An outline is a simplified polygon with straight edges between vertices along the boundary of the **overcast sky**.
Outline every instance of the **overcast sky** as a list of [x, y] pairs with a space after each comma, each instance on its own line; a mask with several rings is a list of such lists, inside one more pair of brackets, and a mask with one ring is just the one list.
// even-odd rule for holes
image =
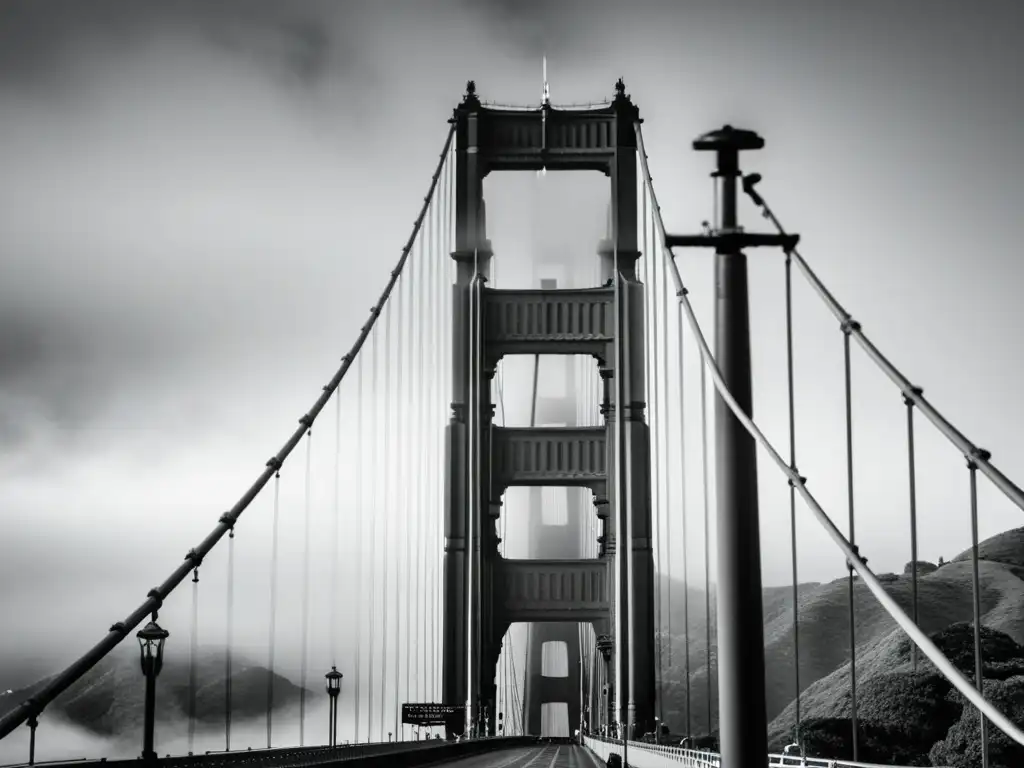
[[[42, 669], [71, 660], [138, 604], [231, 505], [294, 426], [355, 336], [409, 232], [465, 81], [475, 77], [482, 99], [524, 104], [539, 100], [541, 56], [546, 53], [554, 103], [608, 100], [620, 75], [640, 108], [658, 194], [671, 230], [694, 232], [711, 213], [710, 158], [689, 149], [695, 135], [728, 122], [758, 130], [768, 145], [742, 162], [766, 177], [761, 189], [789, 229], [802, 233], [802, 252], [878, 346], [1013, 479], [1023, 478], [1019, 280], [1017, 214], [1024, 202], [1024, 155], [1020, 148], [1020, 12], [1010, 0], [975, 3], [715, 3], [365, 2], [5, 2], [0, 11], [0, 516], [0, 654]], [[898, 392], [856, 351], [854, 368], [858, 542], [878, 571], [900, 570], [909, 557], [904, 413]], [[841, 333], [823, 306], [798, 281], [796, 351], [799, 467], [828, 511], [846, 528]], [[756, 418], [786, 454], [782, 256], [760, 250], [750, 254]], [[951, 557], [969, 545], [967, 472], [962, 458], [919, 418], [919, 500], [922, 558]], [[761, 474], [765, 582], [780, 585], [789, 579], [787, 486], [763, 460]], [[261, 496], [247, 555], [239, 529], [239, 567], [263, 580], [239, 600], [253, 654], [263, 654], [269, 501]], [[514, 180], [488, 179], [488, 216], [497, 259], [527, 250], [515, 217], [528, 211]], [[843, 575], [843, 561], [801, 508], [801, 579], [828, 580]], [[707, 332], [712, 328], [712, 256], [688, 252], [684, 272]], [[1019, 525], [1022, 514], [981, 481], [981, 536]], [[601, 207], [595, 201], [586, 212], [566, 210], [564, 226], [590, 231]], [[185, 599], [173, 627], [176, 644], [188, 642]], [[290, 570], [298, 569], [298, 511], [293, 512]], [[768, 227], [745, 202], [740, 217], [752, 230]]]

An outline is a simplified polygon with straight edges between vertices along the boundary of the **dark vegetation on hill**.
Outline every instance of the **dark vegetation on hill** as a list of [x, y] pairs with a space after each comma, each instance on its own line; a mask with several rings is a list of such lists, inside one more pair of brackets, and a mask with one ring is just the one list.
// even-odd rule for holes
[[[858, 685], [859, 757], [862, 761], [909, 765], [975, 766], [980, 764], [978, 713], [920, 654], [917, 673], [911, 665], [910, 642], [859, 580], [854, 591]], [[843, 578], [826, 584], [802, 584], [799, 589], [801, 708], [803, 738], [807, 755], [852, 758], [849, 681], [849, 612], [847, 579]], [[1024, 527], [990, 538], [979, 545], [983, 634], [985, 695], [1016, 723], [1024, 725], [1024, 607]], [[970, 549], [949, 561], [936, 564], [919, 561], [919, 624], [969, 680], [974, 678], [973, 613]], [[766, 700], [771, 751], [778, 751], [793, 741], [795, 729], [792, 589], [765, 588], [763, 600], [766, 670]], [[708, 672], [705, 659], [704, 593], [691, 589], [689, 599], [691, 734], [717, 735], [717, 659], [714, 651], [716, 618], [712, 598], [712, 712], [708, 724]], [[665, 718], [674, 734], [686, 734], [686, 697], [681, 587], [673, 587], [672, 661], [668, 664], [668, 638], [663, 639], [663, 661], [666, 669]], [[1024, 766], [1024, 750], [989, 724], [991, 768]], [[910, 563], [901, 574], [881, 574], [880, 582], [908, 614], [912, 613]]]

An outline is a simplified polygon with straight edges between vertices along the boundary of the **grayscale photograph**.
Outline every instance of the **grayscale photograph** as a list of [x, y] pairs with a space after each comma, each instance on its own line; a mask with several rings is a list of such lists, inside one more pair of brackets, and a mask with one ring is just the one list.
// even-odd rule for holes
[[345, 766], [495, 768], [1023, 768], [1024, 753], [1024, 308], [1019, 212], [1024, 206], [1024, 5], [1018, 0], [776, 0], [0, 0], [0, 768], [284, 768]]

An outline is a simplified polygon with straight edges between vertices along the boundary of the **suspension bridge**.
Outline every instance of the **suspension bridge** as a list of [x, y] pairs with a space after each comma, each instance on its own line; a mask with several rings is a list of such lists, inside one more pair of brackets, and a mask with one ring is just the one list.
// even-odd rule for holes
[[[760, 150], [765, 141], [753, 131], [725, 126], [696, 138], [692, 147], [713, 159], [717, 213], [697, 234], [667, 233], [653, 182], [639, 112], [620, 79], [611, 102], [568, 107], [540, 106], [512, 107], [482, 103], [472, 81], [454, 114], [421, 209], [391, 276], [339, 368], [253, 483], [163, 583], [66, 670], [35, 687], [0, 717], [0, 739], [28, 732], [27, 762], [34, 765], [46, 735], [47, 709], [134, 632], [139, 640], [146, 691], [141, 759], [177, 765], [311, 765], [347, 761], [389, 765], [589, 766], [617, 755], [634, 766], [867, 765], [858, 761], [856, 582], [861, 583], [913, 644], [913, 664], [930, 663], [975, 707], [980, 725], [980, 764], [987, 768], [991, 726], [1024, 746], [1024, 732], [984, 696], [978, 554], [978, 473], [1021, 509], [1024, 494], [887, 359], [818, 277], [759, 191], [760, 175], [741, 172], [741, 153]], [[793, 655], [800, 660], [796, 517], [804, 506], [848, 563], [851, 760], [801, 754], [801, 664], [794, 662], [795, 751], [768, 754], [758, 499], [758, 450], [764, 471], [789, 487], [793, 579], [791, 599]], [[918, 625], [915, 415], [924, 416], [964, 457], [971, 501], [974, 681], [963, 675]], [[913, 598], [908, 612], [887, 590], [856, 545], [851, 361], [856, 346], [889, 378], [906, 409]], [[491, 172], [595, 170], [610, 179], [609, 225], [586, 270], [565, 255], [540, 248], [533, 260], [549, 268], [530, 289], [502, 288], [487, 232], [483, 180]], [[800, 472], [795, 441], [793, 276], [806, 281], [835, 318], [844, 356], [848, 507], [841, 511], [823, 509]], [[252, 690], [232, 691], [235, 552], [262, 514], [272, 533], [266, 642], [265, 743], [239, 745], [233, 714]], [[753, 415], [746, 249], [775, 248], [784, 253], [789, 435], [765, 435]], [[210, 588], [225, 588], [227, 626], [222, 746], [200, 751], [197, 727], [200, 674], [198, 600]], [[188, 752], [160, 757], [160, 674], [165, 642], [189, 644]], [[716, 262], [714, 350], [691, 305], [680, 257], [689, 247], [710, 249]], [[708, 728], [717, 719], [719, 751], [694, 747], [690, 616], [703, 615]], [[311, 642], [312, 542], [329, 541], [330, 635], [324, 652]], [[303, 502], [300, 594], [281, 594], [281, 528], [296, 518], [281, 496], [288, 483]], [[275, 702], [281, 634], [300, 634], [297, 723], [284, 723]], [[502, 360], [519, 355], [532, 361], [529, 427], [507, 424]], [[703, 549], [705, 605], [688, 605], [688, 568], [683, 568], [683, 628], [672, 627], [671, 564]], [[685, 715], [670, 727], [665, 716], [665, 672], [672, 650], [662, 639], [682, 631]], [[508, 518], [515, 488], [530, 523], [529, 560], [508, 553]], [[738, 220], [737, 201], [743, 194], [759, 207], [774, 231], [750, 232]], [[709, 529], [712, 514], [717, 525], [716, 650], [713, 660]], [[174, 601], [191, 604], [191, 626], [163, 626], [159, 613]], [[689, 412], [683, 394], [684, 372], [700, 368], [699, 411]], [[321, 497], [318, 486], [328, 487], [331, 530], [315, 530], [311, 510]], [[687, 436], [697, 432], [702, 473], [686, 473]], [[278, 613], [287, 600], [301, 605], [300, 627], [281, 626]], [[330, 704], [326, 723], [309, 717], [324, 685]], [[227, 572], [210, 572], [206, 558], [226, 548]], [[702, 506], [688, 505], [693, 485], [701, 488]], [[338, 731], [338, 709], [347, 712], [349, 727]], [[297, 724], [297, 746], [281, 734]], [[561, 386], [544, 389], [552, 374]]]

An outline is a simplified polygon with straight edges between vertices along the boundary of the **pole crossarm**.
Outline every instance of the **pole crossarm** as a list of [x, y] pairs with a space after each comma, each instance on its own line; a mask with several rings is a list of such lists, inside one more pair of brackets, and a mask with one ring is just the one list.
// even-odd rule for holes
[[238, 519], [269, 481], [280, 469], [340, 385], [373, 328], [407, 261], [425, 218], [444, 166], [455, 131], [454, 123], [449, 130], [427, 193], [410, 235], [379, 299], [348, 353], [342, 359], [341, 365], [308, 412], [300, 417], [298, 427], [277, 454], [270, 458], [261, 474], [230, 510], [222, 515], [217, 526], [198, 546], [187, 553], [183, 562], [160, 586], [150, 590], [145, 601], [123, 621], [113, 624], [104, 638], [85, 654], [56, 676], [37, 693], [0, 718], [0, 740], [20, 725], [39, 715], [48, 704], [79, 679], [112, 650], [147, 616], [159, 610], [163, 602], [233, 527]]
[[670, 249], [674, 247], [706, 247], [713, 248], [720, 253], [733, 253], [748, 247], [780, 247], [787, 251], [792, 251], [799, 241], [799, 234], [748, 233], [740, 229], [721, 229], [708, 234], [685, 235], [681, 234], [665, 234], [664, 239], [665, 247]]

